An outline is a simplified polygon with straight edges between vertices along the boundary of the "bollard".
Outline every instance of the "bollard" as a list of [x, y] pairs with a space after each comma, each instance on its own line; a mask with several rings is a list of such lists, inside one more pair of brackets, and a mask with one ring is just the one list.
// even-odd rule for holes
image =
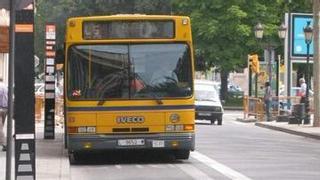
[[305, 118], [305, 107], [304, 103], [299, 103], [301, 104], [297, 104], [293, 106], [293, 111], [292, 116], [293, 114], [294, 118], [290, 119], [289, 124], [301, 124], [303, 119]]

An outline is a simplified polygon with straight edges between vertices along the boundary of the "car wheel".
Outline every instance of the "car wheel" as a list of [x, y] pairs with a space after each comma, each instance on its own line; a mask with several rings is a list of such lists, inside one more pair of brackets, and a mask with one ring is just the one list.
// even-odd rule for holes
[[222, 125], [222, 116], [217, 119], [218, 123], [218, 125]]
[[190, 150], [178, 150], [174, 152], [176, 159], [188, 159], [190, 154]]
[[211, 125], [214, 125], [216, 120], [215, 119], [211, 119]]

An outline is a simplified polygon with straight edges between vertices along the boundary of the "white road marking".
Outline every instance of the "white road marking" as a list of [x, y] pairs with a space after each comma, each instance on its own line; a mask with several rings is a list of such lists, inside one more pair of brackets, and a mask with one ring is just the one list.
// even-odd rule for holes
[[150, 164], [149, 166], [153, 168], [161, 168], [161, 166], [160, 165]]
[[191, 157], [203, 163], [221, 173], [227, 177], [233, 180], [251, 180], [251, 179], [240, 173], [218, 162], [196, 151], [192, 152], [191, 153]]
[[118, 169], [122, 169], [122, 166], [120, 165], [116, 165], [114, 166]]
[[209, 180], [214, 180], [211, 178], [206, 174], [200, 170], [193, 166], [189, 164], [178, 164], [174, 165], [177, 166], [179, 168], [194, 179]]
[[137, 168], [142, 169], [144, 167], [141, 165], [136, 165]]
[[241, 125], [252, 125], [249, 123], [244, 123], [236, 121], [230, 121], [234, 124]]

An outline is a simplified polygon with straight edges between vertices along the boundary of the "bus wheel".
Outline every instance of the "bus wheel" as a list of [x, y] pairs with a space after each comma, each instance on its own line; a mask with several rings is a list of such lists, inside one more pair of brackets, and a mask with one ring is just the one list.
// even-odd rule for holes
[[77, 163], [79, 159], [79, 153], [75, 152], [69, 152], [68, 157], [69, 155], [69, 163], [72, 165], [78, 164]]
[[175, 150], [175, 155], [176, 159], [188, 159], [190, 154], [190, 151], [188, 150], [177, 150], [176, 152]]

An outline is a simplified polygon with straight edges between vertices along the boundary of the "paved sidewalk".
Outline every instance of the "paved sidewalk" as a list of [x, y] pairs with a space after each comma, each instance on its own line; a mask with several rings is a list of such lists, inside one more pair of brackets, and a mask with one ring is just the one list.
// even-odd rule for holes
[[294, 124], [288, 124], [288, 122], [279, 122], [273, 121], [271, 122], [256, 122], [255, 125], [261, 127], [271, 129], [288, 133], [301, 136], [312, 138], [320, 140], [320, 127], [314, 127], [311, 125], [312, 123], [310, 125], [306, 125], [300, 124], [302, 125]]
[[[43, 140], [44, 122], [42, 121], [36, 124], [36, 180], [69, 180], [69, 162], [66, 149], [64, 149], [63, 138], [63, 128], [59, 126], [56, 126], [56, 136], [54, 140]], [[0, 152], [0, 180], [5, 180], [5, 173], [6, 153], [1, 151]], [[12, 171], [14, 174], [14, 157], [13, 160], [12, 167]], [[12, 179], [14, 179], [14, 175], [12, 175]]]

